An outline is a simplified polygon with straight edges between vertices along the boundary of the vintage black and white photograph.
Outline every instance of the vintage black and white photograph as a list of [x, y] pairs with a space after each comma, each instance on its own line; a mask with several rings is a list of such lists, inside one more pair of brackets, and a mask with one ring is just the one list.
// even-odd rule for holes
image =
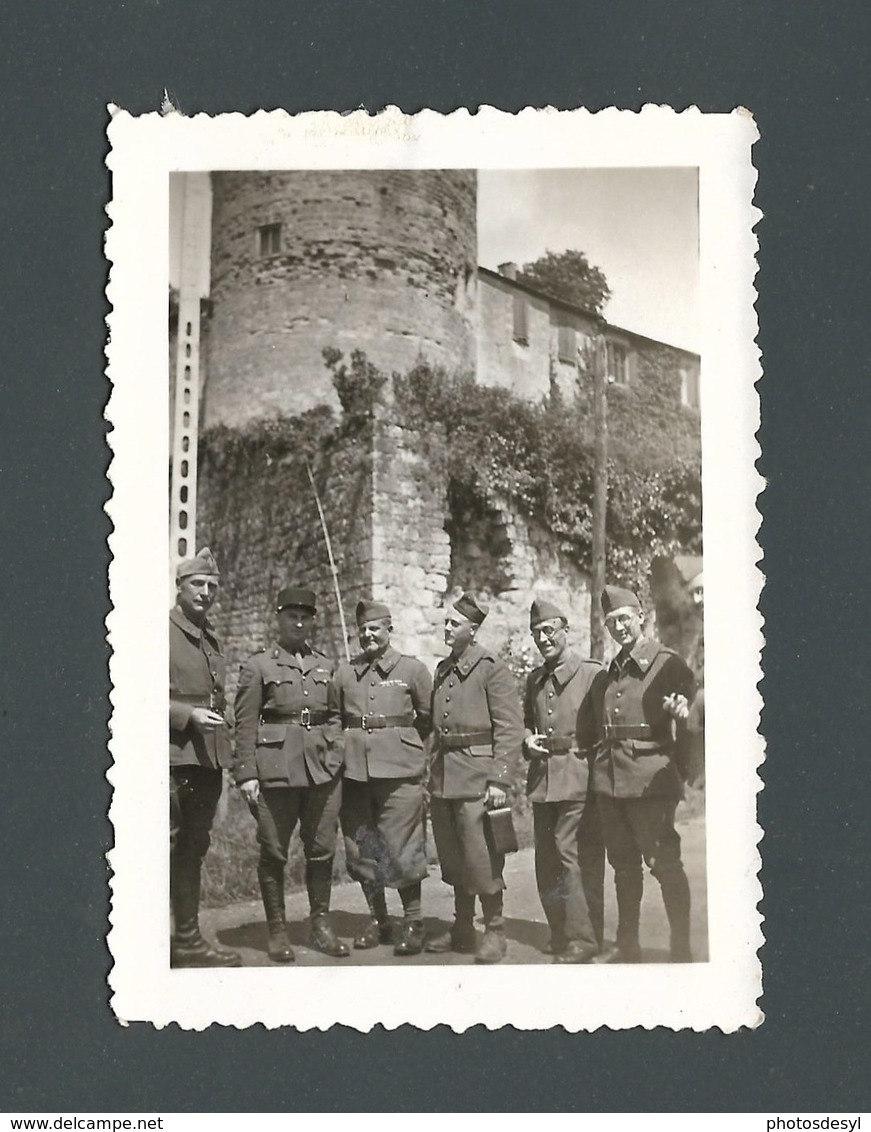
[[[682, 116], [649, 107], [643, 116], [496, 115], [481, 121], [393, 117], [394, 132], [354, 135], [334, 114], [184, 121], [180, 115], [114, 122], [109, 371], [113, 384], [113, 683], [113, 984], [119, 1017], [185, 1024], [450, 1024], [723, 1026], [759, 1024], [756, 814], [759, 626], [755, 491], [751, 122], [738, 116]], [[149, 624], [147, 646], [121, 620], [125, 609]], [[165, 195], [146, 207], [142, 168]]]

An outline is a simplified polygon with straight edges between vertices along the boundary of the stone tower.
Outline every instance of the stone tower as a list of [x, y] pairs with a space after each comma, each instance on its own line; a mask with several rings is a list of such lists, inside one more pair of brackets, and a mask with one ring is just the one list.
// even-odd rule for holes
[[[475, 171], [443, 170], [328, 171], [212, 173], [211, 274], [201, 429], [223, 424], [233, 433], [261, 417], [295, 417], [314, 406], [338, 404], [322, 350], [361, 351], [385, 373], [409, 371], [421, 358], [454, 372], [474, 370], [477, 346], [477, 180]], [[337, 566], [346, 621], [352, 629], [355, 601], [364, 594], [389, 602], [394, 612], [395, 644], [431, 663], [444, 650], [440, 628], [451, 565], [446, 482], [432, 467], [413, 432], [380, 418], [372, 427], [369, 451], [355, 454], [335, 446], [318, 473]], [[318, 642], [335, 656], [343, 653], [340, 618], [309, 481], [280, 460], [253, 460], [227, 478], [221, 463], [206, 463], [200, 479], [201, 532], [221, 560], [223, 583], [218, 621], [227, 648], [231, 684], [236, 661], [269, 641], [276, 589], [289, 582], [312, 585], [320, 594]]]
[[322, 355], [323, 348], [362, 349], [382, 371], [406, 371], [421, 357], [454, 370], [473, 370], [476, 351], [476, 172], [439, 170], [323, 171], [212, 173], [213, 196], [208, 378], [202, 425], [240, 425], [252, 417], [298, 413], [319, 404], [336, 402]]

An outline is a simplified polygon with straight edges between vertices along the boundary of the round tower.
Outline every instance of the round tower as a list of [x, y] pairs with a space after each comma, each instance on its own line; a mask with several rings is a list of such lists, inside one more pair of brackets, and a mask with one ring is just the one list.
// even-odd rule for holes
[[450, 369], [471, 370], [475, 366], [476, 222], [476, 172], [447, 170], [321, 171], [213, 173], [211, 301], [204, 425], [237, 425], [253, 417], [297, 413], [317, 405], [337, 402], [321, 352], [328, 345], [347, 353], [359, 348], [384, 372], [406, 371], [421, 357]]

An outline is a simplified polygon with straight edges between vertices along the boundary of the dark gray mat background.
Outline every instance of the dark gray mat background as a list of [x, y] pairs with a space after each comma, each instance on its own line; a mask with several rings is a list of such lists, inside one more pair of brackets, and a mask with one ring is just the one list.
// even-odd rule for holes
[[[55, 5], [14, 1], [2, 13], [2, 336], [2, 523], [4, 619], [0, 699], [0, 747], [4, 756], [2, 929], [4, 976], [0, 1109], [26, 1111], [730, 1111], [860, 1110], [869, 1108], [869, 799], [867, 597], [868, 525], [868, 253], [869, 21], [861, 3], [626, 3], [405, 0], [299, 3], [294, 0], [136, 0]], [[767, 945], [764, 950], [766, 1024], [755, 1033], [468, 1033], [243, 1031], [216, 1029], [200, 1034], [117, 1026], [106, 1006], [107, 804], [106, 548], [103, 348], [106, 102], [140, 113], [157, 108], [165, 86], [184, 112], [400, 106], [408, 112], [489, 103], [510, 111], [537, 104], [638, 107], [647, 101], [723, 111], [743, 103], [756, 113], [763, 136], [753, 155], [761, 176], [760, 342], [764, 351], [765, 559], [767, 789], [761, 797]]]

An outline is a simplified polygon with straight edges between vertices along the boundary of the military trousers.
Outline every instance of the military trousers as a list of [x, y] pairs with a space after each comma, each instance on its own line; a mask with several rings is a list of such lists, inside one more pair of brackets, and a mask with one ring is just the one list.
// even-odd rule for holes
[[485, 797], [452, 799], [431, 797], [431, 819], [443, 880], [461, 891], [472, 894], [489, 895], [499, 892], [505, 888], [503, 879], [504, 855], [494, 850], [485, 822]]
[[676, 800], [670, 796], [622, 798], [597, 795], [608, 859], [614, 870], [618, 909], [618, 925], [617, 942], [619, 946], [637, 946], [643, 882], [642, 861], [659, 882], [670, 927], [673, 952], [688, 950], [690, 933], [690, 890], [681, 859], [681, 840], [674, 824]]
[[373, 779], [363, 782], [345, 778], [343, 785], [341, 821], [345, 844], [347, 871], [351, 877], [379, 888], [390, 887], [399, 889], [423, 879], [427, 874], [424, 822], [424, 789], [419, 777], [403, 779]]
[[201, 866], [210, 844], [210, 833], [222, 788], [222, 770], [198, 765], [170, 766], [170, 887], [171, 901], [177, 934], [190, 934], [196, 931], [199, 905]]
[[290, 839], [298, 823], [305, 857], [308, 862], [331, 860], [335, 853], [342, 793], [342, 778], [339, 774], [329, 782], [302, 787], [265, 786], [261, 784], [260, 796], [257, 808], [257, 837], [260, 847], [260, 864], [284, 867], [287, 862]]
[[558, 945], [576, 941], [591, 949], [601, 946], [604, 926], [604, 879], [605, 851], [599, 815], [593, 794], [588, 799], [533, 803], [536, 878], [539, 895], [551, 930], [552, 942]]

